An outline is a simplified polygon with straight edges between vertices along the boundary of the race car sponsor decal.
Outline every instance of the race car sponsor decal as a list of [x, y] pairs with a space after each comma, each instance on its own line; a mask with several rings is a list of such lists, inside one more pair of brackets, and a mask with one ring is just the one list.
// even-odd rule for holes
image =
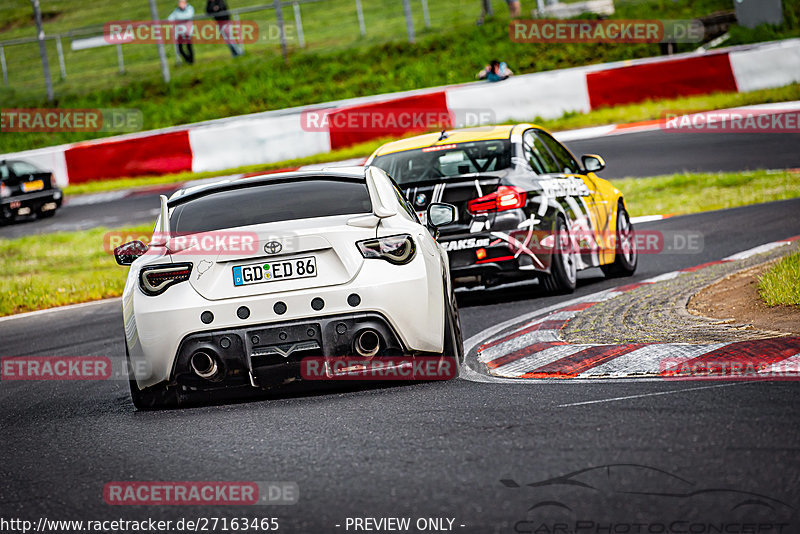
[[489, 238], [467, 238], [463, 239], [455, 240], [441, 243], [445, 248], [448, 251], [471, 249], [489, 246], [490, 240]]
[[542, 180], [538, 182], [542, 189], [543, 194], [549, 197], [582, 196], [590, 196], [589, 190], [585, 183], [579, 178], [571, 177], [562, 178]]

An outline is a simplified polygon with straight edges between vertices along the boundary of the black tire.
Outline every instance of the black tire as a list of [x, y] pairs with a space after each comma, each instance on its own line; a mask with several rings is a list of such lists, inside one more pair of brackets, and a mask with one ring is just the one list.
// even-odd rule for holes
[[148, 387], [143, 390], [139, 388], [134, 376], [134, 373], [126, 342], [126, 364], [128, 372], [131, 399], [134, 406], [137, 410], [144, 411], [157, 410], [176, 405], [177, 403], [177, 398], [167, 392], [165, 388], [157, 386]]
[[549, 292], [558, 293], [571, 293], [575, 290], [577, 281], [577, 259], [574, 252], [567, 252], [573, 247], [569, 240], [569, 231], [563, 216], [559, 215], [557, 218], [555, 228], [556, 242], [551, 258], [550, 273], [542, 276], [541, 280], [545, 289]]
[[41, 219], [51, 218], [55, 215], [56, 211], [55, 209], [47, 211], [39, 212], [38, 213], [37, 217]]
[[452, 361], [455, 366], [455, 370], [453, 378], [457, 378], [460, 374], [462, 365], [465, 357], [463, 343], [460, 321], [455, 295], [451, 292], [450, 296], [445, 298], [445, 310], [444, 349], [443, 356]]
[[607, 278], [632, 276], [635, 273], [638, 262], [638, 255], [634, 235], [634, 229], [627, 212], [620, 201], [618, 205], [617, 224], [615, 239], [616, 248], [615, 259], [613, 263], [602, 266], [600, 267]]

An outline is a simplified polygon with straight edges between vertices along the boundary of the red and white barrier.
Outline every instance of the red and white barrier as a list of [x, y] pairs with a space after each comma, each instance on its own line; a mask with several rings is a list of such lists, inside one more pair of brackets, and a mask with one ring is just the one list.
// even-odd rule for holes
[[[353, 128], [365, 115], [378, 114], [385, 120], [398, 117], [407, 110], [456, 117], [470, 113], [495, 123], [560, 117], [566, 112], [587, 112], [600, 107], [633, 103], [655, 98], [667, 98], [724, 91], [745, 91], [783, 86], [800, 81], [800, 38], [783, 41], [725, 49], [699, 54], [693, 53], [521, 75], [499, 83], [480, 82], [353, 99], [294, 109], [273, 111], [142, 133], [2, 155], [0, 159], [24, 159], [53, 171], [60, 186], [99, 179], [162, 174], [186, 171], [218, 171], [241, 166], [276, 162], [313, 155], [377, 138], [400, 135], [420, 129], [414, 125], [385, 128]], [[326, 127], [320, 128], [307, 124], [306, 112], [319, 110], [329, 118]]]

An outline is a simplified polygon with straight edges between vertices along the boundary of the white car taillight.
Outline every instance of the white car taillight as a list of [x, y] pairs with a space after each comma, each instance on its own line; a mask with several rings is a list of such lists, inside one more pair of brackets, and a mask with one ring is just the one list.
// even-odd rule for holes
[[416, 248], [413, 240], [409, 234], [399, 235], [361, 241], [356, 243], [363, 257], [368, 258], [383, 259], [394, 264], [407, 264], [413, 259]]
[[139, 276], [139, 284], [141, 289], [146, 295], [153, 296], [159, 295], [163, 293], [172, 285], [188, 280], [191, 273], [192, 267], [192, 263], [185, 263], [181, 264], [173, 264], [149, 266], [142, 269]]

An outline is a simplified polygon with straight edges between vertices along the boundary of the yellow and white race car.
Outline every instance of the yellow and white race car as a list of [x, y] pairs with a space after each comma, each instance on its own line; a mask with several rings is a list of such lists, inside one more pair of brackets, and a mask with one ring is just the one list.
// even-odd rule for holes
[[489, 286], [504, 281], [537, 276], [549, 291], [570, 292], [576, 287], [577, 270], [599, 266], [607, 276], [631, 276], [637, 267], [637, 253], [634, 232], [622, 193], [611, 184], [595, 174], [606, 166], [598, 155], [584, 155], [579, 163], [570, 151], [545, 130], [531, 123], [504, 126], [469, 128], [422, 135], [385, 144], [375, 151], [365, 163], [384, 170], [395, 180], [421, 219], [429, 203], [444, 202], [458, 207], [457, 223], [441, 230], [439, 241], [448, 251], [452, 277], [456, 284]]

